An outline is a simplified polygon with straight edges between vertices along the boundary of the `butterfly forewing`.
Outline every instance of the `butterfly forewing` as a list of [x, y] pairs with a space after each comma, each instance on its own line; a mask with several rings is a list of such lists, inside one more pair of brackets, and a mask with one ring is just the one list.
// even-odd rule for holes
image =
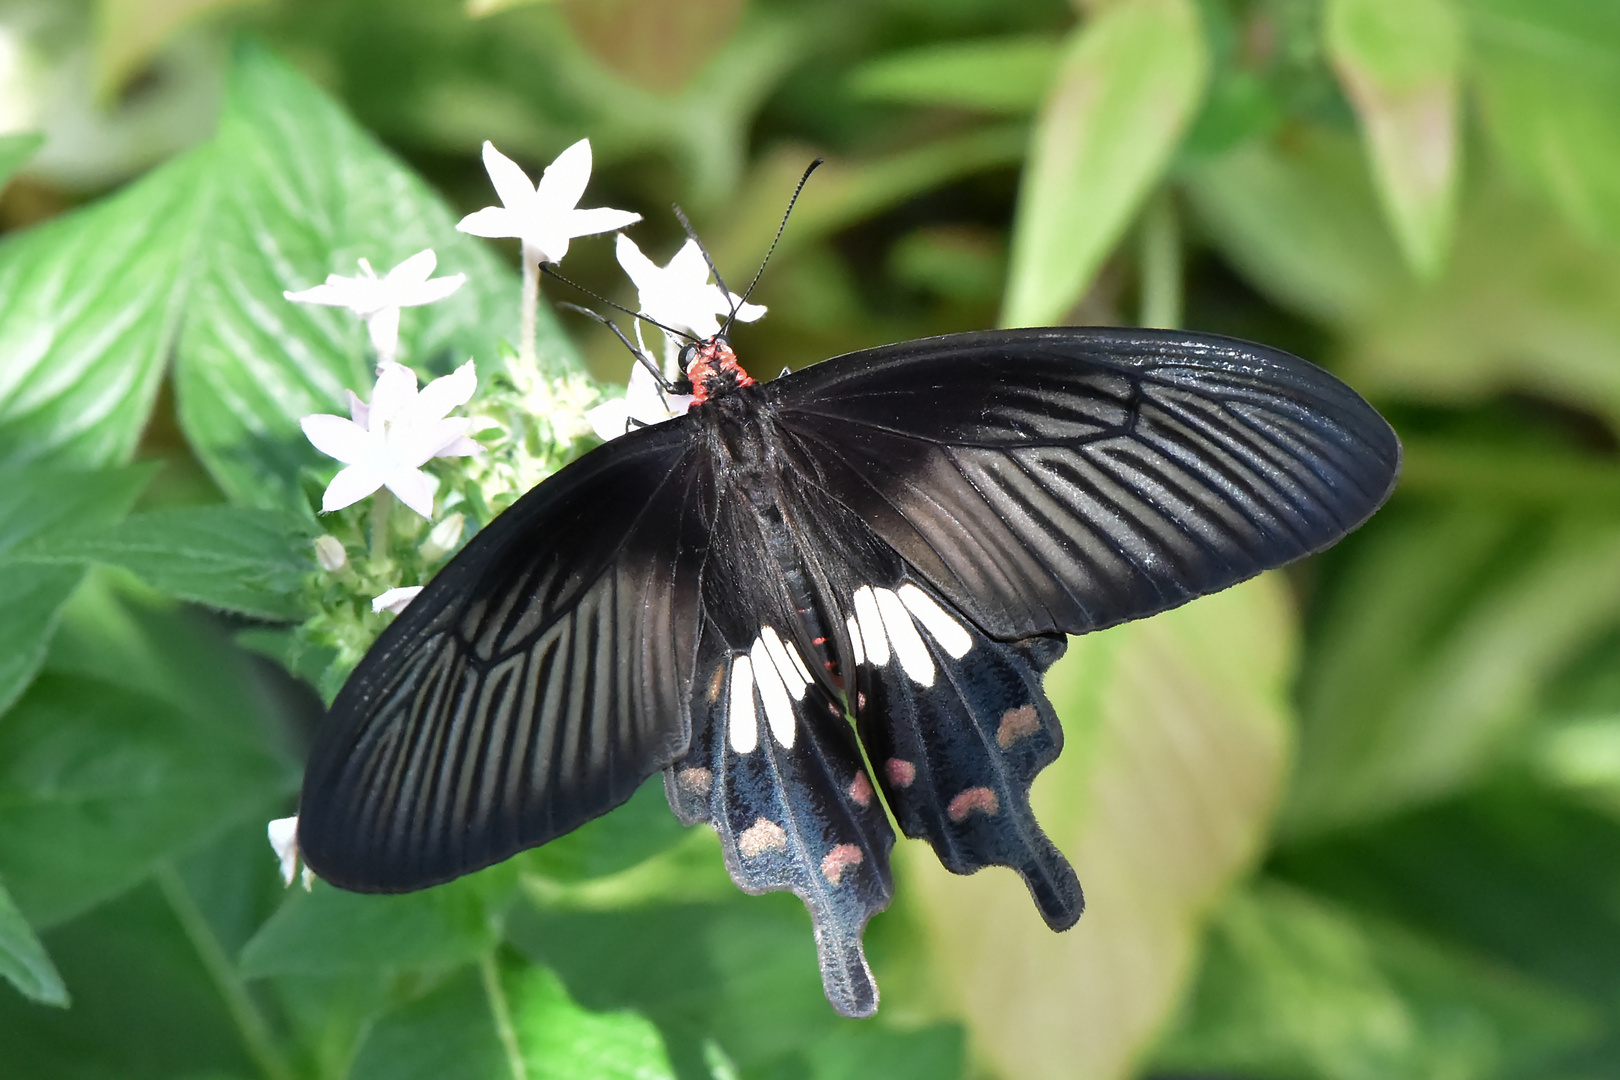
[[1354, 393], [1321, 370], [1276, 350], [1223, 338], [1158, 331], [1047, 329], [959, 335], [892, 346], [825, 362], [767, 387], [779, 423], [836, 496], [987, 633], [1007, 640], [1051, 632], [1085, 632], [1166, 609], [1327, 546], [1365, 519], [1388, 496], [1399, 462], [1399, 444], [1385, 421]]
[[315, 872], [339, 885], [366, 891], [403, 891], [447, 880], [569, 831], [626, 799], [644, 779], [684, 751], [691, 727], [687, 710], [697, 634], [693, 619], [714, 504], [712, 473], [679, 424], [643, 431], [585, 457], [553, 482], [538, 487], [476, 537], [383, 634], [336, 699], [310, 758], [300, 807], [299, 844]]

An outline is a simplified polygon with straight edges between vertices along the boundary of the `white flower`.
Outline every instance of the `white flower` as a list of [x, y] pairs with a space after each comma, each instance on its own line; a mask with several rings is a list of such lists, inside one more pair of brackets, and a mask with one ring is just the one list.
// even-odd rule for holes
[[423, 590], [424, 586], [411, 586], [391, 589], [372, 599], [372, 609], [374, 613], [386, 610], [398, 614]]
[[634, 361], [625, 397], [610, 400], [587, 411], [585, 415], [593, 430], [605, 441], [626, 434], [632, 418], [644, 425], [655, 424], [685, 413], [694, 399], [691, 395], [664, 394], [653, 374], [645, 365]]
[[577, 209], [587, 184], [592, 164], [589, 140], [582, 139], [563, 151], [544, 171], [538, 185], [532, 185], [524, 171], [487, 141], [483, 145], [483, 161], [503, 206], [483, 208], [461, 219], [457, 230], [487, 238], [515, 237], [522, 240], [525, 258], [531, 262], [558, 262], [566, 255], [570, 239], [619, 229], [640, 220], [639, 214], [608, 208]]
[[435, 562], [447, 555], [461, 540], [465, 525], [465, 518], [462, 513], [456, 512], [449, 515], [434, 527], [419, 548], [423, 558], [430, 562]]
[[470, 399], [478, 383], [472, 359], [451, 374], [435, 380], [419, 391], [415, 372], [394, 362], [382, 365], [369, 406], [350, 391], [351, 419], [325, 414], [306, 416], [300, 421], [304, 432], [315, 448], [349, 466], [339, 472], [324, 492], [322, 510], [328, 512], [344, 508], [386, 486], [409, 508], [431, 519], [435, 481], [420, 469], [433, 457], [467, 456], [479, 449], [466, 435], [470, 419], [446, 415]]
[[[689, 239], [664, 267], [659, 267], [644, 255], [633, 241], [621, 233], [616, 240], [616, 252], [619, 263], [637, 287], [641, 312], [653, 320], [678, 330], [685, 330], [704, 340], [719, 333], [721, 324], [717, 316], [728, 315], [741, 298], [710, 282], [710, 269], [697, 242]], [[736, 320], [753, 322], [766, 313], [764, 305], [743, 304], [737, 309]]]
[[365, 321], [374, 347], [382, 361], [391, 362], [397, 356], [400, 313], [402, 307], [428, 304], [449, 296], [466, 281], [464, 273], [433, 279], [432, 274], [436, 266], [436, 255], [432, 249], [426, 249], [406, 259], [380, 279], [366, 258], [358, 259], [362, 274], [356, 278], [330, 274], [325, 283], [300, 292], [284, 291], [284, 297], [290, 301], [348, 308]]
[[[269, 841], [280, 862], [281, 871], [285, 884], [290, 887], [298, 872], [299, 854], [297, 839], [298, 816], [270, 820], [267, 831]], [[313, 871], [305, 864], [302, 874], [303, 885], [307, 892], [312, 886]]]

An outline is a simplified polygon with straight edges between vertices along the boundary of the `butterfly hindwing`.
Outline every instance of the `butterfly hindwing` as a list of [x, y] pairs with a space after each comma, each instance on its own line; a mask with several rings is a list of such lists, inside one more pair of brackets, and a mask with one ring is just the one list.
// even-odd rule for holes
[[300, 807], [299, 846], [316, 873], [338, 885], [364, 891], [402, 891], [447, 880], [569, 831], [627, 799], [641, 782], [684, 751], [690, 728], [688, 704], [696, 644], [694, 620], [713, 504], [712, 475], [681, 422], [639, 432], [593, 453], [526, 496], [473, 539], [383, 634], [338, 695], [310, 757]]
[[1399, 465], [1399, 444], [1385, 420], [1341, 382], [1302, 360], [1263, 346], [1205, 335], [1150, 330], [1053, 328], [924, 339], [826, 361], [766, 387], [775, 419], [794, 444], [802, 468], [816, 470], [824, 487], [887, 542], [929, 583], [993, 637], [1008, 640], [1054, 632], [1083, 633], [1163, 610], [1327, 546], [1360, 523], [1387, 497]]
[[945, 868], [963, 875], [996, 864], [1020, 873], [1047, 923], [1059, 931], [1073, 925], [1083, 911], [1083, 895], [1073, 869], [1036, 822], [1029, 803], [1029, 788], [1037, 773], [1056, 759], [1062, 747], [1062, 727], [1042, 688], [1042, 674], [1065, 650], [1061, 636], [1011, 643], [994, 641], [940, 598], [911, 580], [856, 588], [847, 629], [857, 652], [857, 713], [860, 736], [898, 823], [908, 836], [929, 841]]

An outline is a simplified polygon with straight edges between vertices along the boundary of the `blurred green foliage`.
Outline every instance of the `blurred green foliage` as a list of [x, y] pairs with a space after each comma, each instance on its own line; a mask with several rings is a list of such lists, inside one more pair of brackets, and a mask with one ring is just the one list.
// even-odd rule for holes
[[[0, 7], [0, 440], [0, 980], [0, 1074], [33, 1080], [504, 1080], [508, 1077], [856, 1078], [1220, 1076], [1300, 1080], [1620, 1078], [1620, 6], [1595, 0], [771, 0], [5, 0]], [[902, 842], [897, 903], [868, 933], [884, 1003], [875, 1021], [842, 1021], [822, 1000], [807, 917], [791, 896], [743, 897], [726, 879], [712, 835], [675, 824], [654, 781], [622, 809], [549, 846], [437, 890], [386, 898], [281, 888], [263, 822], [290, 811], [328, 657], [295, 653], [284, 628], [310, 573], [318, 461], [295, 422], [369, 385], [364, 329], [342, 312], [287, 305], [279, 295], [367, 258], [384, 267], [427, 245], [470, 283], [446, 303], [405, 313], [401, 339], [427, 376], [469, 357], [498, 368], [519, 324], [511, 252], [454, 232], [456, 214], [490, 202], [477, 148], [488, 138], [532, 170], [584, 135], [596, 150], [591, 202], [643, 211], [634, 236], [660, 262], [679, 244], [675, 199], [733, 279], [753, 271], [803, 164], [826, 155], [757, 294], [771, 316], [734, 334], [757, 375], [890, 340], [1004, 323], [1172, 323], [1266, 340], [1330, 366], [1388, 412], [1408, 447], [1405, 478], [1390, 507], [1341, 545], [1301, 566], [1145, 622], [1078, 639], [1048, 681], [1069, 745], [1035, 787], [1036, 809], [1085, 882], [1092, 907], [1075, 931], [1051, 936], [1010, 874], [957, 879]], [[540, 354], [553, 369], [623, 379], [624, 353], [604, 332], [542, 313]], [[605, 242], [578, 241], [568, 271], [592, 289], [631, 303]]]

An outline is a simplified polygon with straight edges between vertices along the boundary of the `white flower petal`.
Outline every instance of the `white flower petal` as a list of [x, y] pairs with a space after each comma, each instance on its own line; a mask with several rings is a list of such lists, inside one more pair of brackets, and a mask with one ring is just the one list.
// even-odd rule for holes
[[641, 215], [626, 211], [608, 208], [592, 208], [572, 211], [565, 219], [565, 227], [569, 237], [574, 238], [622, 229], [641, 220]]
[[438, 451], [434, 456], [438, 458], [444, 458], [466, 456], [472, 456], [482, 452], [483, 446], [463, 434]]
[[399, 306], [389, 306], [381, 309], [365, 317], [366, 324], [371, 343], [380, 360], [387, 362], [393, 361], [398, 353], [400, 310]]
[[437, 265], [436, 254], [432, 247], [413, 254], [390, 270], [384, 280], [391, 285], [421, 284], [429, 279]]
[[364, 402], [351, 390], [346, 390], [349, 402], [351, 416], [355, 424], [363, 428], [369, 428], [369, 406]]
[[395, 587], [372, 599], [372, 609], [375, 613], [387, 610], [396, 614], [401, 613], [410, 602], [423, 590], [423, 586]]
[[[340, 284], [330, 281], [301, 291], [283, 291], [284, 298], [290, 301], [328, 306], [336, 306], [345, 307], [349, 306], [352, 298], [352, 291]], [[339, 279], [340, 283], [349, 279]]]
[[419, 283], [403, 285], [396, 289], [391, 297], [400, 307], [422, 306], [445, 298], [457, 291], [466, 282], [466, 274], [460, 273]]
[[474, 362], [470, 359], [450, 374], [433, 380], [424, 387], [416, 397], [411, 413], [411, 419], [420, 422], [431, 422], [445, 417], [451, 410], [464, 404], [471, 399], [477, 387], [477, 377]]
[[629, 406], [625, 398], [615, 398], [587, 410], [584, 414], [593, 431], [604, 441], [609, 441], [626, 433], [630, 414]]
[[654, 287], [662, 271], [640, 250], [638, 245], [627, 235], [620, 233], [615, 237], [615, 252], [617, 260], [622, 268], [636, 286], [639, 292], [648, 290]]
[[397, 448], [401, 465], [415, 469], [436, 457], [446, 456], [444, 450], [464, 437], [471, 421], [468, 417], [453, 417], [424, 424], [413, 429], [410, 446], [401, 445]]
[[499, 238], [518, 237], [522, 235], [520, 219], [514, 212], [503, 207], [485, 207], [463, 217], [456, 227], [458, 231], [487, 238]]
[[537, 199], [544, 213], [557, 214], [572, 210], [576, 207], [588, 183], [592, 165], [592, 154], [589, 139], [581, 139], [563, 151], [544, 171], [536, 189]]
[[[748, 303], [743, 303], [736, 308], [735, 321], [748, 322], [756, 321], [767, 313], [767, 308], [763, 305]], [[732, 294], [730, 301], [734, 304], [741, 300], [740, 296]]]
[[340, 470], [325, 490], [322, 503], [322, 512], [331, 512], [342, 509], [370, 495], [384, 484], [384, 475], [368, 464], [355, 464]]
[[696, 240], [689, 238], [670, 260], [664, 270], [676, 280], [690, 281], [698, 285], [707, 284], [710, 274], [710, 269], [700, 246]]
[[267, 833], [269, 841], [280, 863], [280, 868], [285, 884], [290, 886], [296, 874], [298, 858], [297, 831], [298, 818], [295, 814], [291, 817], [271, 820], [268, 824]]
[[385, 484], [403, 503], [425, 519], [431, 520], [433, 513], [433, 501], [436, 483], [419, 469], [397, 469], [387, 476]]
[[380, 433], [383, 427], [401, 418], [412, 405], [417, 395], [417, 376], [413, 370], [399, 363], [385, 361], [379, 365], [378, 377], [370, 401], [370, 423], [367, 429], [374, 435]]
[[301, 418], [300, 426], [311, 443], [324, 454], [346, 464], [352, 464], [363, 459], [369, 451], [370, 443], [366, 430], [353, 420], [329, 414], [315, 414]]
[[[482, 158], [493, 187], [505, 207], [521, 215], [532, 213], [536, 200], [536, 187], [522, 168], [495, 148], [487, 139], [482, 146]], [[587, 176], [589, 169], [588, 155], [587, 151]]]

